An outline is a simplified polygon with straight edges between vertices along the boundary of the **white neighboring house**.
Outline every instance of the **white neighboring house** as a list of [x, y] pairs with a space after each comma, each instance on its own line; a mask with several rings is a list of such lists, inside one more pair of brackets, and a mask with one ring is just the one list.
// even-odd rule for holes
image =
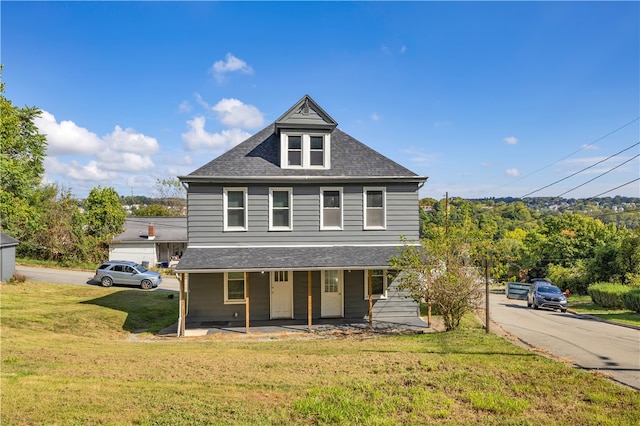
[[8, 282], [15, 273], [15, 255], [16, 247], [19, 243], [19, 241], [5, 233], [0, 233], [0, 281], [4, 282]]
[[187, 217], [128, 217], [125, 222], [123, 232], [113, 237], [109, 245], [109, 260], [124, 260], [133, 261], [148, 267], [175, 267], [179, 259], [187, 248]]

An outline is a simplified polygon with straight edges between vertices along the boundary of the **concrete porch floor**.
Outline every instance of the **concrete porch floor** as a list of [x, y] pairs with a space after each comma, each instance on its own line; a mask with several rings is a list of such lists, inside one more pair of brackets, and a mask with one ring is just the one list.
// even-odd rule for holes
[[[435, 331], [433, 327], [429, 327], [425, 321], [418, 317], [393, 317], [373, 321], [373, 330], [369, 329], [368, 319], [356, 318], [324, 319], [314, 319], [310, 331], [306, 320], [280, 320], [250, 321], [249, 334], [309, 333], [332, 332], [338, 331], [347, 332], [358, 331], [362, 332], [369, 331], [380, 334], [397, 334], [404, 333], [417, 334]], [[245, 322], [230, 322], [226, 323], [216, 322], [191, 322], [187, 321], [185, 329], [185, 337], [192, 337], [222, 334], [227, 335], [246, 335]], [[158, 333], [165, 336], [177, 335], [177, 323]]]

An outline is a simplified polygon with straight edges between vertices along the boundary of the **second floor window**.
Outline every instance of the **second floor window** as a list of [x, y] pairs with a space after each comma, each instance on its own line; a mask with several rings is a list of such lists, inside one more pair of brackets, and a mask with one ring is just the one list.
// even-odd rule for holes
[[326, 188], [321, 190], [321, 229], [342, 229], [342, 190], [337, 188]]
[[247, 230], [247, 192], [246, 188], [224, 188], [224, 231], [243, 231]]
[[292, 192], [291, 188], [271, 188], [269, 196], [269, 216], [269, 230], [292, 230]]
[[364, 229], [386, 229], [386, 194], [384, 188], [364, 188]]

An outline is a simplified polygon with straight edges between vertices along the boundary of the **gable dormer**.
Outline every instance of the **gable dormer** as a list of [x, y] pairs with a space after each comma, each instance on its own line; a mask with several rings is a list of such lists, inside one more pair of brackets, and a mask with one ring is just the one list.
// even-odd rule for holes
[[288, 169], [330, 169], [331, 147], [331, 132], [336, 128], [337, 124], [310, 96], [306, 95], [275, 122], [276, 133], [280, 139], [281, 168]]

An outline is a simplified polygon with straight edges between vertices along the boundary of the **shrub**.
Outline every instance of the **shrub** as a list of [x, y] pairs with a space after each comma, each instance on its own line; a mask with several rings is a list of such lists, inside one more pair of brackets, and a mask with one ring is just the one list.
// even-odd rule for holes
[[629, 310], [633, 311], [640, 314], [640, 288], [633, 288], [626, 292], [623, 296], [624, 307]]
[[9, 282], [14, 283], [23, 283], [25, 282], [27, 277], [24, 275], [17, 273], [16, 273], [10, 278]]
[[624, 307], [623, 295], [630, 291], [630, 287], [621, 284], [601, 282], [591, 285], [588, 289], [588, 293], [591, 297], [593, 303], [606, 308], [617, 309], [623, 309]]

